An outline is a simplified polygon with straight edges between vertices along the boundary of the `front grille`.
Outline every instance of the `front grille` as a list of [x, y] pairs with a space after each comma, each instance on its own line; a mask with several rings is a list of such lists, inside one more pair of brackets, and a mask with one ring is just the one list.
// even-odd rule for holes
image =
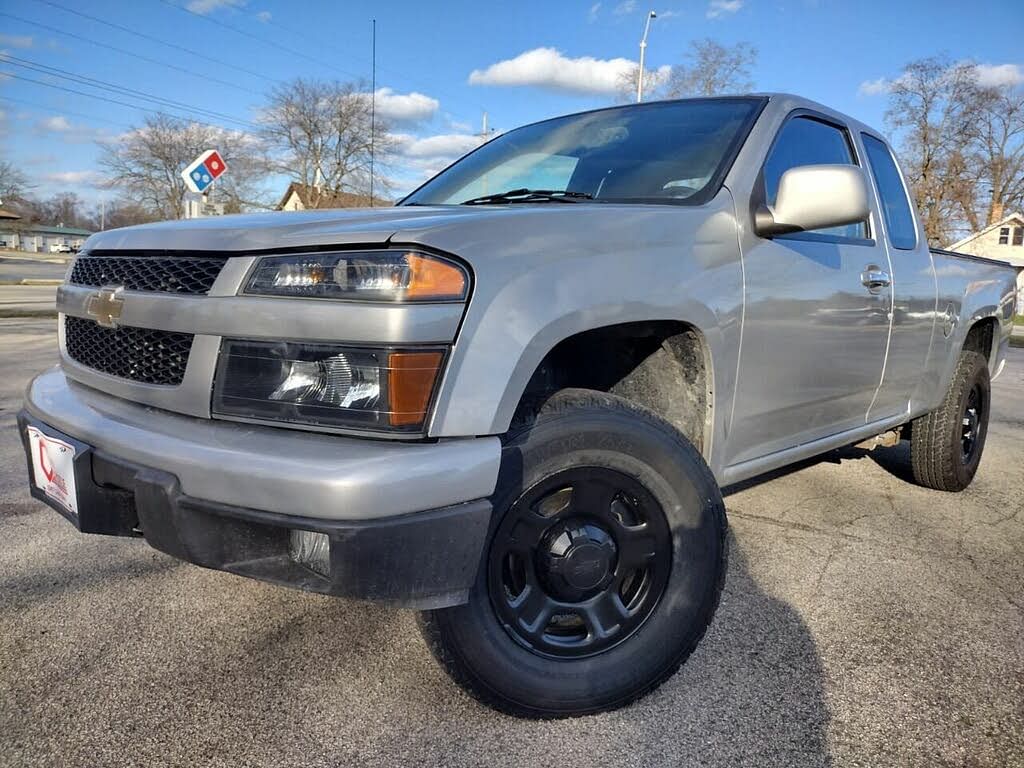
[[106, 328], [90, 320], [68, 316], [65, 319], [65, 343], [68, 356], [82, 365], [107, 374], [143, 383], [165, 385], [180, 385], [183, 379], [194, 336], [189, 334], [131, 327]]
[[221, 256], [183, 256], [173, 257], [134, 255], [81, 255], [75, 259], [70, 279], [72, 284], [100, 287], [110, 285], [122, 286], [130, 290], [188, 294], [207, 294], [228, 258]]

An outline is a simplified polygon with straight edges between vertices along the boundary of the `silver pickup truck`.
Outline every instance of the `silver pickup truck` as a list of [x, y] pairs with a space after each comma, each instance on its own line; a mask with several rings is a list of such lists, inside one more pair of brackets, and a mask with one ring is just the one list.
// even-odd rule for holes
[[612, 709], [647, 693], [672, 674], [697, 646], [717, 607], [726, 567], [726, 517], [719, 488], [841, 446], [909, 440], [913, 478], [927, 487], [956, 492], [969, 486], [982, 455], [990, 406], [990, 381], [1002, 368], [1013, 316], [1015, 272], [997, 263], [928, 249], [893, 152], [878, 132], [819, 104], [788, 95], [756, 95], [628, 105], [551, 119], [508, 132], [467, 155], [391, 208], [245, 215], [162, 223], [95, 234], [77, 257], [58, 296], [60, 364], [31, 381], [19, 419], [34, 494], [87, 533], [142, 537], [156, 549], [199, 565], [307, 590], [418, 608], [424, 637], [449, 674], [479, 700], [517, 716], [556, 717]]

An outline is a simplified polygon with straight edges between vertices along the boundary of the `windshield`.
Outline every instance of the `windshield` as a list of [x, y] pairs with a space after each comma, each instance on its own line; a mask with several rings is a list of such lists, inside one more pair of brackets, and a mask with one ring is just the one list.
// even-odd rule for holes
[[[421, 205], [457, 204], [510, 191], [537, 190], [580, 193], [579, 197], [591, 196], [596, 202], [701, 203], [716, 193], [729, 162], [759, 111], [763, 101], [752, 97], [661, 102], [582, 113], [529, 125], [502, 135], [454, 164], [407, 197], [402, 203]], [[543, 202], [538, 196], [523, 196], [497, 202]]]

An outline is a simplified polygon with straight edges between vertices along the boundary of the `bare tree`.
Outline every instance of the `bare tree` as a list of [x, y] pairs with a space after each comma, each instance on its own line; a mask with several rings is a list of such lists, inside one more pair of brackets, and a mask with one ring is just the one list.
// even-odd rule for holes
[[237, 212], [250, 209], [269, 207], [268, 191], [263, 188], [267, 173], [267, 163], [259, 138], [246, 133], [182, 120], [161, 113], [147, 118], [142, 126], [130, 131], [114, 143], [101, 144], [99, 163], [114, 180], [111, 185], [121, 190], [157, 218], [164, 219], [182, 218], [185, 210], [184, 201], [187, 188], [179, 173], [206, 149], [218, 149], [229, 170], [215, 183], [211, 195], [212, 201], [224, 203], [226, 212]]
[[17, 166], [10, 162], [0, 160], [0, 203], [16, 203], [27, 198], [28, 193], [32, 186], [25, 175]]
[[160, 219], [136, 201], [123, 197], [107, 202], [104, 206], [96, 205], [88, 216], [87, 228], [97, 231], [101, 229], [112, 229], [146, 223]]
[[[342, 191], [366, 196], [369, 190], [371, 151], [371, 103], [369, 94], [361, 83], [308, 80], [300, 78], [273, 89], [262, 117], [263, 135], [273, 153], [275, 170], [308, 187], [310, 191], [310, 207], [317, 207], [321, 199], [329, 200]], [[377, 171], [381, 170], [395, 145], [387, 124], [378, 117], [374, 121], [372, 150]], [[384, 191], [383, 173], [375, 176], [375, 196]]]
[[969, 158], [973, 178], [976, 183], [976, 194], [963, 200], [964, 210], [973, 231], [998, 222], [1007, 212], [1019, 210], [1024, 206], [1024, 88], [1008, 84], [980, 89], [979, 107], [971, 116], [977, 125]]
[[974, 65], [969, 63], [952, 63], [943, 57], [931, 57], [909, 63], [891, 85], [886, 120], [899, 138], [898, 147], [911, 184], [928, 239], [935, 243], [948, 243], [957, 232], [967, 228], [977, 229], [973, 203], [977, 187], [977, 174], [971, 170], [970, 155], [978, 134], [977, 112], [982, 101]]
[[[617, 98], [620, 103], [628, 103], [634, 101], [636, 97], [639, 73], [639, 63], [619, 74], [617, 85]], [[646, 98], [651, 99], [661, 98], [661, 89], [665, 82], [663, 74], [658, 70], [652, 70], [645, 67], [644, 78], [644, 93]]]
[[686, 56], [686, 62], [673, 68], [664, 94], [671, 99], [689, 96], [713, 96], [751, 91], [753, 87], [751, 72], [756, 63], [758, 52], [751, 44], [743, 42], [730, 46], [725, 46], [710, 38], [694, 41]]

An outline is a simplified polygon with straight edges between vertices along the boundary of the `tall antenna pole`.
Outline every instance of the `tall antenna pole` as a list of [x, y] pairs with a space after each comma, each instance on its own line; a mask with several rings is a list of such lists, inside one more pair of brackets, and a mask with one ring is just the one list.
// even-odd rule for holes
[[374, 153], [375, 131], [375, 96], [376, 88], [375, 84], [376, 80], [375, 76], [376, 62], [376, 20], [372, 19], [372, 38], [371, 91], [371, 115], [370, 138], [370, 207], [374, 207]]

